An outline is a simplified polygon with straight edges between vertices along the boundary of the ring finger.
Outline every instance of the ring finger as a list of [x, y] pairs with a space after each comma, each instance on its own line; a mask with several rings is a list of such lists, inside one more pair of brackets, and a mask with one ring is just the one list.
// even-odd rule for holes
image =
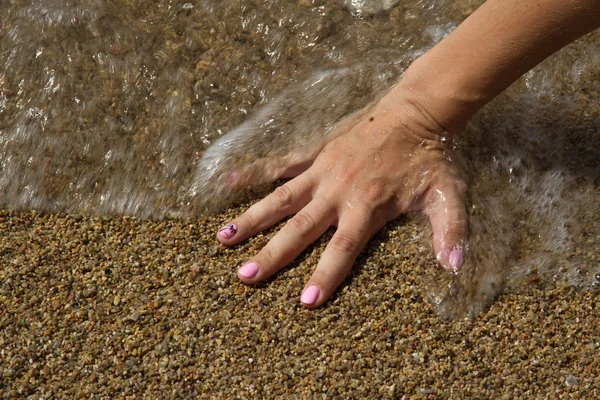
[[357, 257], [372, 236], [385, 225], [385, 221], [373, 215], [363, 217], [356, 215], [341, 219], [337, 230], [325, 250], [313, 274], [305, 286], [300, 300], [306, 307], [315, 308], [327, 301], [348, 274]]

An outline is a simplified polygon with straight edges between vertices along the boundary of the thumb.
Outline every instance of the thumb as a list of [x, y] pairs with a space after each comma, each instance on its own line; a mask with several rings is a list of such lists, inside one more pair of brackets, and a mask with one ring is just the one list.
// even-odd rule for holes
[[296, 177], [307, 170], [312, 164], [313, 160], [307, 157], [307, 153], [303, 153], [302, 156], [272, 157], [267, 157], [259, 159], [251, 163], [238, 165], [231, 170], [225, 173], [225, 183], [235, 190], [240, 190], [249, 186], [255, 186], [266, 183], [270, 183], [278, 179], [284, 179]]
[[434, 189], [431, 200], [426, 210], [433, 232], [433, 245], [436, 258], [443, 268], [455, 271], [459, 271], [465, 260], [468, 229], [468, 220], [466, 210], [466, 185], [460, 181], [460, 183], [445, 187], [442, 189]]

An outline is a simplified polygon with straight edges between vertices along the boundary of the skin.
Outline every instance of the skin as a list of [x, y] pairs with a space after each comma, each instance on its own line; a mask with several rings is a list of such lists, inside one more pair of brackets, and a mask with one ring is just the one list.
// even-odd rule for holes
[[353, 119], [353, 124], [331, 140], [314, 159], [291, 163], [281, 168], [281, 176], [297, 175], [229, 224], [235, 227], [235, 235], [230, 228], [220, 232], [216, 238], [225, 245], [234, 245], [277, 223], [288, 216], [294, 215], [259, 253], [238, 270], [238, 277], [249, 285], [265, 279], [287, 265], [332, 225], [337, 229], [303, 291], [301, 302], [308, 308], [320, 307], [329, 298], [343, 280], [369, 239], [388, 222], [408, 211], [424, 211], [432, 224], [434, 251], [442, 268], [458, 270], [463, 262], [466, 249], [468, 226], [465, 199], [467, 187], [459, 154], [453, 147], [453, 138], [459, 135], [474, 114], [524, 73], [567, 44], [600, 26], [600, 0], [546, 0], [532, 1], [510, 0], [489, 0], [464, 21], [457, 29], [411, 65], [402, 78], [383, 98]]

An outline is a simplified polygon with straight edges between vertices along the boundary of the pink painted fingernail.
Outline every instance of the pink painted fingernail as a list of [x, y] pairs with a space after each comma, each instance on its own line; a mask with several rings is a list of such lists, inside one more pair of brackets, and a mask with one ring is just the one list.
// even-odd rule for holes
[[458, 270], [463, 265], [464, 259], [464, 253], [463, 249], [458, 248], [454, 249], [453, 249], [449, 255], [449, 262], [451, 266], [454, 270]]
[[316, 303], [319, 297], [320, 293], [320, 289], [315, 285], [311, 285], [305, 289], [301, 297], [301, 302], [306, 305], [312, 305]]
[[251, 262], [242, 266], [238, 271], [239, 274], [243, 277], [249, 279], [255, 277], [259, 270], [259, 265], [255, 262]]
[[235, 224], [229, 224], [219, 230], [219, 235], [226, 239], [229, 239], [233, 237], [237, 232], [237, 225]]

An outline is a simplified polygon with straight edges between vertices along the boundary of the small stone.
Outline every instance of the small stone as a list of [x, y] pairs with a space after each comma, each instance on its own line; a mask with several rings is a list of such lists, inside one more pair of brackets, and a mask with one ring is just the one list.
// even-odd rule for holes
[[140, 313], [137, 311], [135, 311], [131, 313], [126, 319], [132, 321], [138, 321], [139, 317], [140, 317]]
[[117, 306], [120, 304], [121, 300], [120, 296], [118, 295], [117, 294], [114, 298], [113, 303], [116, 307]]
[[97, 290], [95, 286], [92, 286], [83, 290], [83, 295], [85, 298], [89, 298], [94, 296], [97, 294]]
[[396, 388], [396, 384], [392, 384], [394, 385], [389, 386], [388, 390], [388, 394], [390, 397], [394, 397], [395, 395]]
[[588, 343], [585, 347], [589, 350], [592, 351], [596, 349], [596, 343], [592, 342]]
[[508, 361], [509, 363], [514, 364], [519, 364], [517, 363], [521, 362], [521, 360], [520, 358], [516, 356], [513, 356], [508, 359]]
[[565, 380], [565, 385], [568, 387], [576, 386], [579, 385], [579, 382], [577, 378], [573, 375], [568, 375]]
[[162, 306], [162, 301], [158, 300], [154, 300], [150, 305], [150, 307], [154, 310], [156, 310]]
[[132, 357], [130, 357], [127, 362], [128, 367], [131, 369], [132, 369], [137, 365], [137, 361], [136, 358]]
[[169, 358], [167, 357], [163, 357], [159, 362], [159, 367], [164, 368], [166, 368], [168, 366], [169, 362]]
[[198, 264], [193, 264], [195, 265], [190, 266], [190, 271], [197, 273], [200, 272], [201, 268]]

